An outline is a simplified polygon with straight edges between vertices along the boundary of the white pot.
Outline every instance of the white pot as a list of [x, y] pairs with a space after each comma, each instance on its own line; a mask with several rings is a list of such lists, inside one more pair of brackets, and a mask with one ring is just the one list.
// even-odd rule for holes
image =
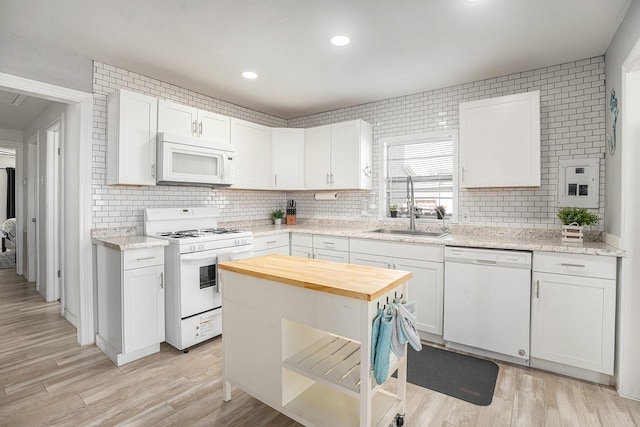
[[277, 225], [281, 225], [282, 219], [280, 218], [276, 218], [278, 219], [274, 219], [274, 224]]
[[584, 243], [583, 232], [583, 226], [577, 225], [577, 223], [573, 223], [568, 225], [562, 225], [562, 243]]

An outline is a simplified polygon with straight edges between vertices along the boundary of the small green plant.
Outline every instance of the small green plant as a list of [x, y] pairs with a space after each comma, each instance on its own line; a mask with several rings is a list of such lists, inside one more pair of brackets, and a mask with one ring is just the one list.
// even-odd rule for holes
[[588, 225], [597, 224], [599, 221], [599, 217], [595, 214], [590, 213], [586, 208], [567, 207], [562, 209], [558, 211], [558, 216], [562, 224], [565, 225], [576, 223], [581, 226]]
[[392, 212], [396, 212], [398, 211], [398, 207], [397, 204], [392, 204], [394, 205], [391, 205], [389, 209], [391, 213]]
[[280, 209], [273, 211], [271, 214], [272, 219], [282, 219], [284, 216], [284, 212]]

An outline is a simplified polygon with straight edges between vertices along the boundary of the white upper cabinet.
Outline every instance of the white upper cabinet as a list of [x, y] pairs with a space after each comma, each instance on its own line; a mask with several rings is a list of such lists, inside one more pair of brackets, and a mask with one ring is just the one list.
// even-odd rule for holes
[[540, 91], [530, 92], [475, 101], [460, 104], [460, 143], [461, 187], [467, 188], [490, 187], [539, 187], [541, 183], [540, 167], [541, 161], [540, 134]]
[[354, 120], [346, 122], [306, 129], [305, 142], [305, 189], [317, 190], [324, 189], [372, 189], [372, 125], [361, 120]]
[[279, 190], [300, 190], [304, 189], [304, 157], [305, 129], [293, 128], [272, 128], [272, 134], [273, 166], [273, 188]]
[[106, 185], [118, 184], [125, 185], [156, 185], [156, 140], [158, 100], [149, 96], [120, 89], [109, 95], [107, 101], [107, 147], [106, 170]]
[[231, 142], [234, 146], [236, 155], [235, 176], [235, 182], [232, 188], [253, 189], [262, 189], [264, 190], [273, 189], [272, 156], [272, 133], [270, 127], [265, 126], [239, 119], [231, 118]]
[[331, 125], [326, 125], [307, 129], [305, 131], [304, 158], [304, 185], [305, 189], [331, 189], [330, 181], [331, 161]]
[[230, 143], [230, 117], [184, 105], [178, 104], [164, 100], [160, 100], [158, 106], [158, 132], [164, 132], [209, 140], [215, 142]]

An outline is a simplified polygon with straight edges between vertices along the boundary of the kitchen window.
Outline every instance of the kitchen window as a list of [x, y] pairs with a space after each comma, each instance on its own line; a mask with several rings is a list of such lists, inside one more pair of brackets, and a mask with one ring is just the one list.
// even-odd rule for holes
[[397, 205], [397, 217], [407, 217], [407, 177], [412, 175], [415, 201], [417, 209], [417, 219], [437, 219], [436, 207], [444, 206], [446, 210], [445, 219], [457, 221], [457, 151], [457, 131], [447, 131], [399, 137], [389, 138], [381, 140], [381, 153], [383, 157], [381, 164], [381, 183], [380, 187], [382, 204], [384, 210], [383, 217], [390, 217], [390, 209], [392, 205]]

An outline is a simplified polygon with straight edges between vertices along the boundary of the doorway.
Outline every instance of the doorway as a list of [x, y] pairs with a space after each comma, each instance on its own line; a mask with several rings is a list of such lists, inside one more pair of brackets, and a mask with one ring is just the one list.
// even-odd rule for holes
[[61, 259], [70, 291], [75, 292], [78, 303], [77, 324], [78, 342], [82, 345], [94, 343], [95, 339], [94, 301], [91, 233], [92, 214], [91, 157], [93, 126], [93, 98], [92, 94], [20, 77], [0, 72], [0, 89], [12, 90], [30, 96], [46, 99], [66, 104], [69, 120], [75, 124], [68, 129], [65, 141], [69, 143], [66, 151], [71, 155], [68, 170], [73, 171], [73, 180], [68, 180], [68, 188], [63, 189], [65, 193], [69, 190], [74, 196], [72, 200], [73, 205], [65, 210], [65, 216], [61, 218], [65, 225], [65, 232], [60, 240], [64, 248], [65, 258]]

